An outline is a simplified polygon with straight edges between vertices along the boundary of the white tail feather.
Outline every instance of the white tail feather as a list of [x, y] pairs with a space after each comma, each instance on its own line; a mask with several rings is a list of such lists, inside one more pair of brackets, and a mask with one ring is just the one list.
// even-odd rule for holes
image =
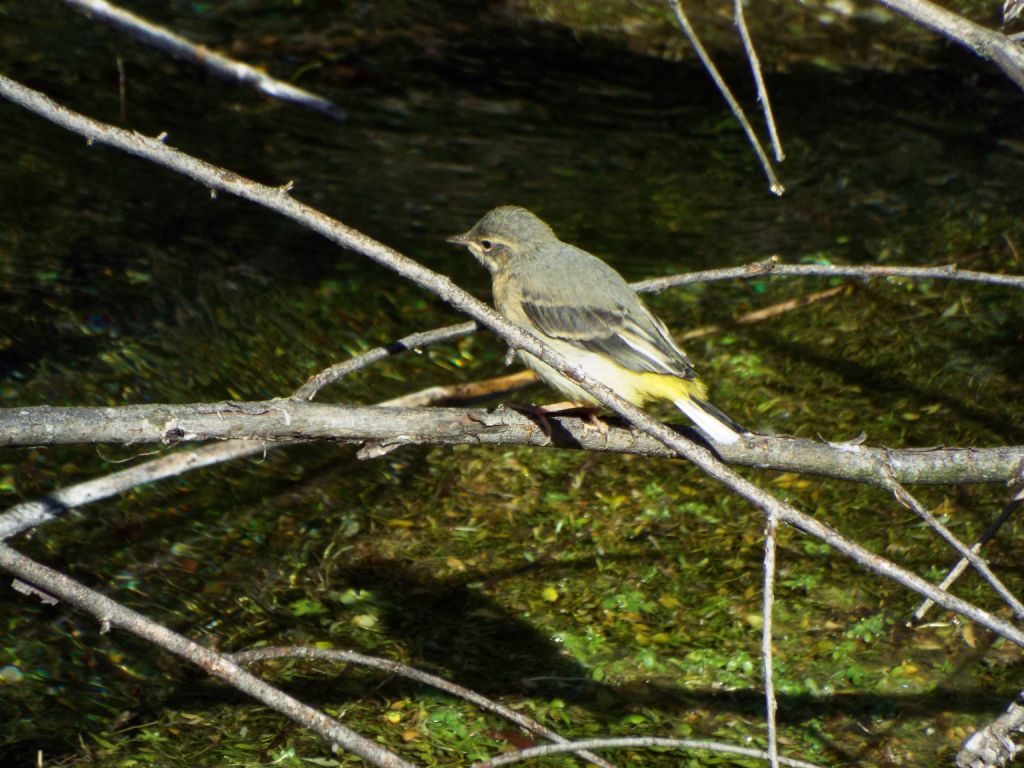
[[673, 402], [677, 407], [696, 424], [698, 428], [715, 442], [727, 444], [736, 442], [741, 436], [733, 428], [702, 408], [694, 401], [687, 399], [682, 399]]

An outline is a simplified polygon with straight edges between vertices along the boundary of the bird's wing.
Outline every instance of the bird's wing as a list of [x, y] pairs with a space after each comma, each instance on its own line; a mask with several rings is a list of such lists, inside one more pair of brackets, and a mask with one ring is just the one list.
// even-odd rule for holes
[[523, 296], [522, 308], [529, 320], [544, 334], [610, 358], [619, 365], [632, 371], [668, 374], [694, 380], [697, 376], [689, 359], [674, 341], [666, 327], [638, 299], [627, 303], [618, 303], [611, 309], [587, 304], [572, 304]]

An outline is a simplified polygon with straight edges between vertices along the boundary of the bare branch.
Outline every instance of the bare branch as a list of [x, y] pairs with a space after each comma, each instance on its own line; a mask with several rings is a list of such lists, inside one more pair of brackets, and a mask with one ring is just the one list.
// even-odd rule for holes
[[0, 567], [43, 592], [50, 594], [94, 615], [100, 621], [103, 632], [113, 627], [119, 627], [151, 643], [200, 667], [209, 674], [220, 679], [302, 725], [343, 749], [359, 756], [380, 768], [415, 768], [412, 764], [348, 728], [337, 721], [291, 697], [242, 669], [228, 657], [210, 650], [165, 627], [56, 571], [37, 562], [0, 543]]
[[193, 451], [175, 453], [122, 470], [48, 493], [40, 499], [21, 503], [0, 514], [0, 541], [56, 519], [72, 509], [119, 494], [135, 487], [226, 461], [262, 453], [266, 450], [265, 443], [232, 441], [205, 445]]
[[377, 347], [358, 356], [329, 367], [312, 377], [292, 394], [293, 398], [303, 400], [313, 400], [320, 389], [355, 371], [365, 368], [384, 358], [404, 351], [460, 338], [475, 332], [479, 326], [474, 322], [466, 322], [435, 329], [430, 331], [411, 334], [383, 347]]
[[[568, 740], [534, 720], [512, 709], [485, 697], [476, 692], [437, 676], [398, 662], [347, 650], [325, 649], [306, 646], [279, 646], [257, 648], [232, 654], [231, 658], [236, 662], [242, 664], [281, 658], [298, 658], [333, 661], [374, 668], [442, 690], [476, 705], [483, 710], [495, 713], [521, 727], [526, 731], [559, 744], [568, 744]], [[586, 750], [579, 750], [577, 755], [604, 768], [614, 768], [609, 762]]]
[[[221, 78], [252, 87], [273, 98], [294, 103], [300, 106], [322, 113], [335, 120], [344, 122], [347, 113], [333, 103], [308, 91], [296, 87], [272, 77], [257, 69], [192, 43], [177, 34], [103, 0], [63, 0], [67, 4], [90, 17], [100, 20], [148, 45], [208, 71]], [[123, 68], [119, 66], [122, 102], [124, 97]]]
[[769, 95], [764, 82], [759, 58], [754, 47], [746, 22], [743, 6], [743, 0], [734, 0], [734, 22], [737, 26], [747, 59], [750, 64], [759, 100], [761, 104], [766, 124], [776, 161], [781, 163], [786, 158], [778, 134], [772, 111]]
[[[0, 409], [0, 447], [69, 444], [171, 444], [217, 440], [246, 440], [260, 446], [249, 454], [264, 450], [264, 443], [288, 443], [327, 440], [358, 443], [372, 441], [391, 446], [425, 444], [526, 445], [669, 457], [677, 454], [657, 439], [610, 423], [607, 434], [598, 433], [577, 417], [549, 415], [552, 433], [548, 435], [539, 423], [513, 409], [417, 408], [321, 404], [283, 399], [267, 401], [184, 404], [152, 404], [111, 407], [62, 407], [42, 406]], [[1024, 460], [1024, 446], [992, 448], [941, 448], [899, 449], [767, 435], [750, 435], [745, 441], [715, 446], [716, 455], [728, 463], [765, 469], [821, 475], [878, 485], [881, 467], [887, 466], [898, 483], [910, 484], [1006, 482], [1016, 476]], [[697, 435], [689, 428], [657, 424], [674, 436]], [[202, 459], [202, 467], [214, 459]]]
[[914, 21], [969, 49], [977, 55], [994, 63], [1021, 88], [1024, 89], [1024, 48], [1010, 37], [977, 24], [928, 0], [877, 0], [882, 4], [908, 17]]
[[655, 292], [674, 286], [719, 280], [750, 279], [772, 276], [854, 277], [866, 279], [898, 277], [917, 279], [942, 279], [1000, 285], [1024, 290], [1024, 275], [1006, 275], [958, 269], [955, 264], [930, 267], [825, 265], [821, 264], [782, 264], [775, 257], [737, 267], [708, 270], [645, 280], [632, 285], [639, 292]]

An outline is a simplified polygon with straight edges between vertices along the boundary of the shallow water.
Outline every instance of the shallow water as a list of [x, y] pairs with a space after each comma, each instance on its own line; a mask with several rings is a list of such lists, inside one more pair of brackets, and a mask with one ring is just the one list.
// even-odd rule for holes
[[[1009, 84], [955, 53], [899, 75], [797, 69], [768, 79], [788, 156], [781, 172], [788, 194], [772, 197], [743, 138], [701, 72], [462, 4], [297, 9], [173, 8], [173, 26], [270, 68], [336, 100], [351, 116], [340, 125], [192, 72], [58, 7], [14, 2], [0, 8], [0, 70], [97, 119], [120, 122], [116, 56], [128, 73], [126, 125], [266, 183], [295, 182], [295, 195], [487, 296], [488, 278], [466, 254], [443, 243], [497, 203], [521, 203], [543, 216], [563, 238], [602, 255], [632, 279], [766, 258], [897, 264], [959, 263], [975, 269], [1023, 272], [1024, 99]], [[510, 699], [568, 733], [669, 734], [760, 740], [756, 615], [759, 603], [760, 521], [745, 507], [681, 464], [526, 450], [404, 450], [376, 462], [357, 462], [351, 449], [315, 445], [145, 488], [46, 528], [18, 546], [201, 640], [234, 650], [260, 642], [328, 642], [401, 658]], [[459, 319], [436, 299], [275, 216], [109, 149], [92, 146], [6, 103], [0, 105], [0, 393], [6, 406], [255, 399], [285, 395], [318, 369], [378, 343]], [[1024, 309], [1007, 290], [932, 283], [852, 284], [840, 299], [749, 328], [734, 328], [687, 347], [724, 409], [756, 429], [902, 445], [1019, 443], [1024, 437]], [[786, 745], [811, 760], [865, 764], [925, 764], [955, 747], [970, 727], [1019, 689], [1020, 655], [947, 621], [910, 633], [899, 628], [913, 601], [791, 534], [785, 540], [779, 647]], [[70, 609], [37, 607], [9, 591], [0, 607], [12, 641], [3, 654], [22, 679], [4, 690], [2, 756], [23, 761], [38, 750], [74, 765], [111, 765], [148, 756], [194, 765], [214, 732], [230, 756], [319, 755], [316, 740], [283, 730], [278, 721], [235, 700], [122, 634], [100, 636], [94, 623]], [[412, 759], [435, 761], [502, 742], [502, 726], [410, 686], [370, 679], [374, 689], [289, 667], [275, 671]], [[950, 559], [907, 515], [878, 493], [833, 483], [751, 474], [872, 546], [930, 575]], [[500, 374], [503, 348], [484, 334], [375, 367], [327, 391], [320, 399], [372, 402], [426, 386]], [[3, 505], [122, 466], [138, 449], [9, 450], [0, 454]], [[820, 281], [690, 286], [650, 300], [673, 329], [704, 325], [822, 287]], [[963, 488], [923, 492], [968, 539], [1001, 504], [1001, 489]], [[1012, 532], [990, 555], [1002, 575], [1019, 585], [1021, 554]], [[678, 764], [671, 755], [637, 754], [620, 764]], [[397, 726], [381, 726], [382, 711], [398, 712]], [[248, 739], [230, 724], [251, 721]], [[725, 66], [742, 83], [743, 65]]]

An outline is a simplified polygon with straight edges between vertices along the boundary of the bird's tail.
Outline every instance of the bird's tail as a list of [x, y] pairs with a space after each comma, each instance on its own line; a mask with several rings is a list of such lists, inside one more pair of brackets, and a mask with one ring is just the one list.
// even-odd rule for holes
[[675, 405], [696, 424], [699, 429], [718, 443], [733, 443], [740, 439], [741, 434], [750, 432], [733, 420], [713, 404], [705, 400], [693, 397], [674, 401]]

